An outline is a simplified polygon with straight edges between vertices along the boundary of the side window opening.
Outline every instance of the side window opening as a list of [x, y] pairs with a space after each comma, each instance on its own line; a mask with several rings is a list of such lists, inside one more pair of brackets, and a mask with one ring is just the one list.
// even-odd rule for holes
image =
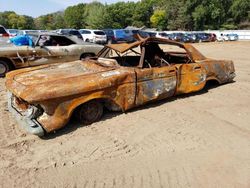
[[67, 46], [72, 44], [76, 44], [74, 42], [67, 38], [62, 36], [55, 36], [45, 35], [41, 35], [38, 42], [38, 45], [43, 46]]
[[180, 47], [176, 45], [163, 44], [159, 44], [159, 46], [162, 50], [164, 53], [164, 59], [170, 64], [181, 64], [190, 63], [191, 60], [185, 49]]
[[123, 53], [121, 53], [115, 50], [111, 49], [107, 49], [100, 57], [107, 59], [107, 60], [110, 59], [111, 61], [114, 60], [121, 66], [128, 67], [137, 67], [139, 64], [141, 56], [141, 52], [139, 47], [135, 47], [135, 48], [129, 50]]
[[57, 45], [58, 46], [68, 46], [76, 43], [66, 37], [60, 36], [53, 36], [53, 43]]

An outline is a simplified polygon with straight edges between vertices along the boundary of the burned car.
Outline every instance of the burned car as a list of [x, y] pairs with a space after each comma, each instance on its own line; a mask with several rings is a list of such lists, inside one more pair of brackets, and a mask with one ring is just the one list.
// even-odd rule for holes
[[180, 43], [166, 39], [154, 38], [139, 38], [134, 43], [110, 44], [106, 45], [100, 52], [97, 57], [81, 61], [82, 60], [60, 64], [47, 65], [13, 71], [7, 74], [6, 86], [9, 91], [9, 109], [19, 121], [29, 132], [40, 136], [64, 127], [73, 115], [78, 118], [81, 123], [89, 124], [99, 120], [102, 116], [104, 107], [112, 111], [125, 111], [152, 101], [167, 98], [176, 95], [199, 91], [204, 88], [207, 82], [214, 81], [220, 84], [231, 82], [235, 76], [235, 71], [233, 62], [228, 60], [216, 60], [207, 58], [191, 45]]
[[29, 33], [33, 42], [33, 45], [29, 46], [30, 45], [20, 45], [22, 46], [11, 45], [0, 47], [0, 77], [4, 77], [6, 73], [10, 71], [10, 70], [27, 67], [41, 65], [46, 64], [67, 62], [81, 59], [87, 56], [95, 56], [104, 46], [90, 43], [85, 43], [81, 40], [79, 40], [58, 34], [54, 33], [40, 33]]

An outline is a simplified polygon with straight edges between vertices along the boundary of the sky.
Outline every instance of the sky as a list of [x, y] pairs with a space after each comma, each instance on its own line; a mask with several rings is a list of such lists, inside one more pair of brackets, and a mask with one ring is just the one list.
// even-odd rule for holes
[[[26, 15], [34, 17], [36, 17], [50, 13], [58, 11], [63, 10], [69, 6], [75, 5], [79, 3], [89, 3], [93, 1], [94, 0], [0, 0], [0, 12], [7, 11], [14, 11], [18, 14], [22, 15]], [[115, 3], [123, 0], [99, 0], [99, 2], [108, 4]], [[135, 0], [129, 0], [132, 1], [137, 1]]]

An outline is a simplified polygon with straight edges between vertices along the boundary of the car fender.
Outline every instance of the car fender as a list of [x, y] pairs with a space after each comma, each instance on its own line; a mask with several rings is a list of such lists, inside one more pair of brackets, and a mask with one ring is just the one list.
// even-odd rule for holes
[[[42, 116], [40, 116], [37, 120], [47, 132], [51, 132], [51, 131], [59, 129], [63, 127], [67, 124], [75, 109], [79, 106], [89, 101], [94, 100], [99, 100], [104, 102], [113, 102], [110, 104], [121, 109], [122, 111], [122, 105], [113, 100], [111, 95], [103, 95], [103, 91], [98, 91], [89, 95], [83, 95], [77, 98], [73, 98], [72, 100], [68, 100], [63, 102], [53, 107], [55, 108], [51, 114], [50, 113], [46, 113], [46, 110], [45, 111]], [[52, 107], [48, 106], [45, 107], [45, 103], [41, 105], [44, 108], [50, 109]]]

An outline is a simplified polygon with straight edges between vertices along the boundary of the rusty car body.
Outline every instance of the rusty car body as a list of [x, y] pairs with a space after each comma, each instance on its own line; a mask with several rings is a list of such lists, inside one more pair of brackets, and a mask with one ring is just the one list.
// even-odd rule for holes
[[10, 70], [27, 67], [53, 63], [58, 63], [67, 62], [71, 61], [78, 60], [87, 56], [95, 56], [104, 46], [95, 44], [83, 42], [82, 40], [78, 40], [71, 37], [58, 34], [50, 32], [42, 33], [29, 33], [29, 36], [31, 36], [33, 41], [34, 46], [22, 46], [8, 45], [0, 48], [0, 77], [4, 77], [6, 73], [10, 71]]
[[[13, 71], [7, 74], [6, 87], [10, 91], [9, 98], [9, 109], [20, 121], [29, 132], [40, 136], [64, 127], [74, 112], [81, 122], [88, 124], [99, 120], [102, 116], [104, 107], [116, 111], [125, 111], [148, 102], [170, 97], [176, 95], [198, 91], [204, 88], [205, 84], [210, 81], [215, 81], [220, 84], [231, 82], [235, 76], [235, 71], [233, 62], [229, 60], [216, 60], [207, 58], [190, 44], [184, 44], [165, 39], [155, 38], [139, 38], [134, 43], [112, 44], [106, 45], [100, 52], [97, 57], [82, 61], [78, 61], [61, 64], [56, 64], [36, 67]], [[178, 51], [172, 49], [175, 47], [182, 50]]]

